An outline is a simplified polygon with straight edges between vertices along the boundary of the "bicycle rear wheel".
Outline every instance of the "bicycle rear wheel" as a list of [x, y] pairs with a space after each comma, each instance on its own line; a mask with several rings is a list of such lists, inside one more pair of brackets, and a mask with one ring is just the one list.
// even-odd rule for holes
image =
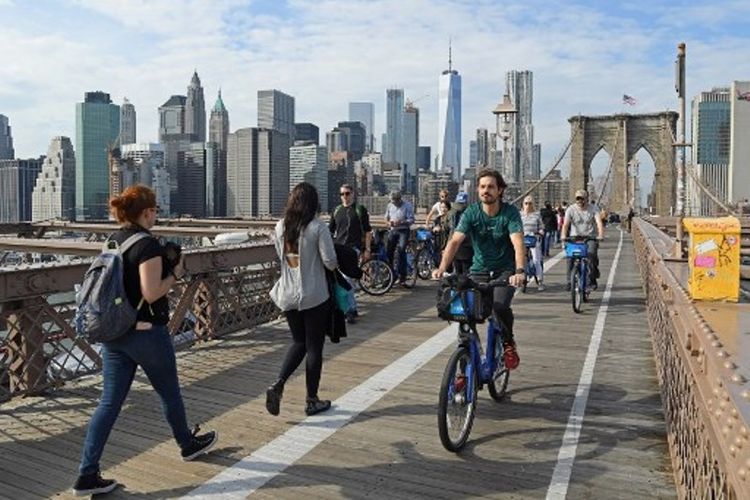
[[496, 369], [487, 387], [490, 395], [492, 399], [499, 402], [504, 398], [509, 381], [509, 370], [505, 367], [503, 355], [503, 346], [498, 338], [495, 343], [495, 355]]
[[438, 410], [438, 427], [440, 439], [445, 449], [454, 452], [458, 452], [465, 446], [472, 427], [476, 411], [477, 391], [477, 373], [472, 361], [470, 351], [465, 347], [459, 347], [452, 355], [446, 366], [440, 388]]
[[362, 277], [358, 280], [362, 290], [371, 295], [378, 296], [385, 294], [392, 288], [394, 279], [393, 272], [386, 263], [379, 260], [371, 260], [362, 264], [361, 269], [363, 273]]
[[583, 293], [581, 287], [581, 280], [580, 271], [577, 263], [575, 263], [570, 275], [571, 293], [571, 299], [573, 311], [576, 313], [580, 313], [581, 311], [582, 297]]
[[427, 280], [431, 278], [431, 273], [433, 269], [433, 263], [432, 258], [428, 249], [423, 247], [419, 250], [417, 254], [416, 261], [417, 273], [420, 279]]

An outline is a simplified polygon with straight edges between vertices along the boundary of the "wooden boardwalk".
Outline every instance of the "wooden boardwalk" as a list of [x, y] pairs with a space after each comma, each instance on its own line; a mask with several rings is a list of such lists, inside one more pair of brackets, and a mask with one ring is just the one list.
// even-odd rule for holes
[[[381, 387], [383, 396], [252, 493], [260, 498], [544, 498], [549, 490], [603, 294], [603, 285], [579, 316], [573, 313], [563, 288], [564, 260], [547, 272], [548, 291], [517, 296], [514, 302], [521, 367], [512, 373], [508, 398], [499, 404], [481, 392], [477, 416], [468, 446], [459, 456], [445, 451], [438, 440], [436, 424], [437, 389], [451, 345], [393, 387]], [[189, 420], [220, 431], [220, 441], [215, 450], [198, 461], [183, 464], [165, 422], [157, 398], [140, 372], [105, 450], [102, 465], [106, 477], [114, 477], [124, 485], [106, 498], [172, 498], [185, 496], [213, 478], [291, 430], [303, 428], [304, 368], [287, 385], [279, 418], [265, 413], [264, 390], [275, 377], [289, 337], [285, 323], [280, 322], [179, 352], [178, 361]], [[623, 243], [570, 477], [567, 498], [674, 498], [675, 494], [642, 291], [631, 244], [627, 234]], [[0, 498], [71, 498], [85, 427], [97, 401], [101, 381], [95, 376], [68, 385], [49, 398], [23, 398], [0, 406]], [[433, 285], [422, 281], [414, 291], [394, 291], [383, 298], [361, 298], [362, 320], [349, 329], [349, 338], [326, 346], [321, 396], [336, 400], [445, 329], [447, 324], [435, 318]], [[602, 286], [606, 281], [618, 244], [619, 232], [611, 230], [601, 250]], [[226, 485], [231, 495], [245, 497], [245, 485], [239, 480]]]

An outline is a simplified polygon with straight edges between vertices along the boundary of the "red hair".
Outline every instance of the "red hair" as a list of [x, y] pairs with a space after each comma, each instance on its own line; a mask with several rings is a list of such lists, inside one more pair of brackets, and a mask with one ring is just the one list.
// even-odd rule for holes
[[154, 191], [146, 185], [138, 184], [129, 187], [121, 194], [110, 199], [109, 203], [110, 207], [110, 211], [119, 223], [136, 223], [143, 211], [147, 209], [156, 207], [156, 199]]

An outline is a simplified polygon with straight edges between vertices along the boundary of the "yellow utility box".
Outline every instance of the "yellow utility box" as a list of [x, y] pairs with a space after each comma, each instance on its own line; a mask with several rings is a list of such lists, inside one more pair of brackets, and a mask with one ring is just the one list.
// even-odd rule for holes
[[694, 300], [715, 300], [738, 301], [739, 297], [740, 271], [740, 239], [741, 227], [738, 219], [734, 217], [724, 217], [720, 218], [687, 218], [683, 220], [684, 227], [689, 233], [689, 247], [688, 251], [689, 269], [689, 293]]

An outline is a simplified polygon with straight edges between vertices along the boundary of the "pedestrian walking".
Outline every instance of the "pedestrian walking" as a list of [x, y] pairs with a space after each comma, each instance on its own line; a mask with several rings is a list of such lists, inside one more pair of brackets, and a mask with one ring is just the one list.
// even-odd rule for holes
[[122, 227], [109, 238], [121, 246], [135, 234], [146, 233], [126, 249], [123, 256], [123, 282], [128, 301], [137, 311], [137, 321], [129, 331], [114, 340], [103, 342], [101, 350], [103, 391], [98, 405], [89, 423], [84, 443], [78, 478], [74, 486], [75, 495], [84, 496], [112, 492], [118, 485], [117, 480], [101, 478], [100, 461], [106, 443], [129, 391], [138, 367], [142, 368], [161, 400], [163, 412], [181, 452], [182, 460], [189, 461], [208, 451], [218, 441], [218, 433], [214, 431], [199, 435], [199, 426], [190, 431], [180, 390], [173, 341], [167, 327], [169, 320], [169, 304], [167, 296], [172, 286], [186, 274], [182, 258], [172, 266], [164, 248], [150, 232], [156, 221], [158, 210], [154, 191], [144, 185], [136, 185], [128, 188], [120, 195], [111, 199], [109, 203], [112, 214]]
[[280, 262], [280, 278], [271, 290], [271, 299], [283, 311], [292, 334], [292, 343], [284, 356], [277, 380], [266, 390], [266, 408], [270, 414], [278, 416], [285, 383], [306, 357], [306, 386], [307, 394], [305, 411], [308, 416], [330, 409], [331, 401], [319, 399], [318, 394], [323, 362], [323, 348], [332, 306], [326, 274], [326, 269], [333, 271], [338, 265], [333, 241], [327, 225], [318, 218], [320, 204], [317, 191], [312, 184], [301, 182], [289, 194], [283, 218], [276, 224], [274, 243]]

